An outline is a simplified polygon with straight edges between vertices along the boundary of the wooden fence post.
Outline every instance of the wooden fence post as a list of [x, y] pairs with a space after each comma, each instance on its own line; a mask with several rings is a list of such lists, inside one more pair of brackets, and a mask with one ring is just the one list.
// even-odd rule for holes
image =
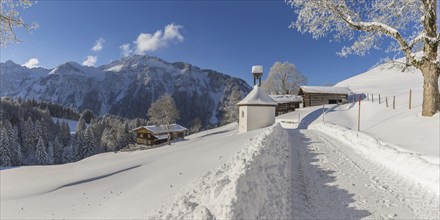
[[393, 109], [395, 109], [395, 96], [393, 96]]
[[388, 109], [388, 100], [386, 96], [386, 106]]
[[358, 107], [358, 131], [360, 131], [360, 113], [361, 109], [360, 111], [361, 105], [361, 100], [359, 95], [358, 97], [358, 104], [359, 102]]
[[374, 94], [372, 94], [372, 102], [374, 102]]
[[324, 104], [323, 105], [323, 114], [322, 112], [323, 116], [322, 118], [324, 123], [325, 120], [324, 117], [325, 117]]
[[412, 105], [411, 107], [411, 103], [412, 99], [411, 101], [412, 96], [411, 98], [412, 94], [412, 90], [410, 88], [409, 95], [409, 109], [411, 109]]
[[378, 96], [379, 100], [379, 104], [381, 104], [381, 98], [380, 93]]

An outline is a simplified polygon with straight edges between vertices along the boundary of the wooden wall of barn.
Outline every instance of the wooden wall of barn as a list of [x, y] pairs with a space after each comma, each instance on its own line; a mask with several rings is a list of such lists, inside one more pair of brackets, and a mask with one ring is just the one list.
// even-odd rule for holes
[[304, 105], [304, 107], [312, 106], [316, 106], [326, 104], [335, 104], [339, 102], [343, 102], [347, 101], [348, 95], [344, 94], [329, 94], [311, 93], [305, 93], [303, 97]]

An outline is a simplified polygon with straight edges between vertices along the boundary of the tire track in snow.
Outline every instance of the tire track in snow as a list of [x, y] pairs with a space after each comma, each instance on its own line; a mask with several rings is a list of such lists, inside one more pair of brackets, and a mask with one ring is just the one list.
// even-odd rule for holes
[[292, 164], [293, 207], [294, 219], [341, 219], [378, 218], [382, 219], [401, 218], [413, 219], [418, 218], [439, 218], [439, 197], [430, 194], [421, 187], [396, 174], [392, 171], [358, 153], [351, 147], [343, 144], [318, 131], [312, 130], [289, 130], [290, 142], [292, 146], [291, 150]]

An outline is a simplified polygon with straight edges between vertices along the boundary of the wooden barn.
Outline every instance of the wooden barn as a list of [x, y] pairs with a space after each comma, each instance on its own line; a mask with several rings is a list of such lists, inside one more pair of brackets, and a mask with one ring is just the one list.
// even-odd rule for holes
[[277, 116], [283, 114], [293, 111], [297, 108], [299, 108], [301, 102], [302, 104], [303, 100], [302, 96], [287, 94], [285, 95], [270, 95], [270, 96], [274, 101], [278, 103], [278, 105], [276, 107], [275, 112]]
[[171, 136], [171, 140], [177, 139], [184, 138], [185, 134], [188, 129], [180, 125], [176, 124], [172, 124], [170, 125], [159, 125], [143, 126], [133, 129], [132, 131], [136, 132], [136, 139], [137, 144], [142, 145], [150, 145], [150, 146], [167, 142], [168, 138], [168, 128]]
[[304, 107], [312, 106], [316, 106], [326, 104], [337, 104], [346, 103], [348, 99], [348, 95], [352, 93], [350, 89], [346, 87], [339, 87], [319, 86], [301, 86], [298, 95], [303, 96], [303, 101]]

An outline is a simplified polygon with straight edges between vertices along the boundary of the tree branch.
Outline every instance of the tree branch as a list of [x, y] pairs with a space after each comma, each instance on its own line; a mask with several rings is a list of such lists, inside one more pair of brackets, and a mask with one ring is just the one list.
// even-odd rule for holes
[[380, 32], [388, 36], [394, 38], [398, 42], [408, 61], [413, 65], [417, 67], [421, 67], [421, 61], [417, 60], [415, 56], [412, 52], [412, 45], [408, 44], [408, 43], [403, 37], [398, 30], [387, 25], [379, 22], [361, 22], [363, 21], [358, 22], [354, 21], [350, 15], [350, 9], [348, 9], [346, 5], [328, 5], [329, 8], [340, 17], [343, 21], [347, 23], [350, 27], [360, 31], [373, 32]]

